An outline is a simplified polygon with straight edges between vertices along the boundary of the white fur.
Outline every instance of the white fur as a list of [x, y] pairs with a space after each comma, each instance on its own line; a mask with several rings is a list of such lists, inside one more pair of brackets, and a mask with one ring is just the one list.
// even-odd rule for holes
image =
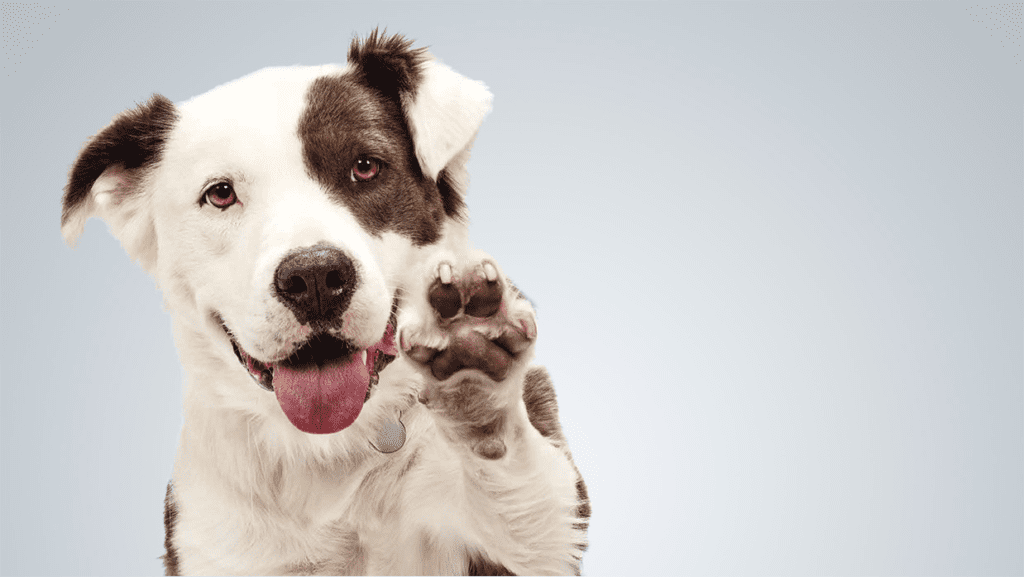
[[[476, 551], [520, 574], [571, 573], [586, 535], [574, 527], [576, 473], [567, 455], [529, 425], [520, 392], [529, 352], [508, 377], [511, 412], [506, 457], [487, 461], [452, 439], [436, 416], [415, 399], [430, 375], [402, 356], [383, 371], [375, 392], [351, 427], [330, 435], [307, 435], [290, 424], [273, 395], [257, 387], [235, 357], [215, 311], [249, 353], [267, 362], [283, 358], [308, 332], [269, 291], [277, 263], [292, 248], [326, 241], [345, 250], [360, 267], [361, 283], [346, 314], [341, 334], [366, 347], [381, 337], [396, 288], [420, 289], [439, 250], [462, 255], [469, 245], [464, 224], [450, 220], [439, 245], [419, 249], [399, 234], [370, 235], [306, 173], [296, 129], [308, 84], [319, 75], [344, 73], [345, 67], [270, 68], [225, 85], [178, 106], [179, 118], [155, 170], [132, 176], [117, 166], [105, 171], [63, 229], [72, 243], [90, 215], [104, 218], [129, 254], [156, 278], [172, 316], [176, 343], [185, 370], [184, 423], [171, 486], [178, 515], [173, 541], [183, 574], [322, 574], [355, 573], [430, 574], [459, 571], [466, 553]], [[491, 103], [487, 88], [430, 59], [420, 88], [406, 108], [423, 173], [435, 178], [447, 166], [461, 184], [470, 144]], [[208, 181], [230, 176], [245, 210], [219, 212], [201, 209], [196, 202]], [[380, 426], [402, 418], [408, 441], [398, 452], [383, 455], [368, 444]], [[426, 333], [423, 293], [410, 290], [405, 323]], [[417, 464], [409, 475], [399, 475], [413, 457]], [[533, 317], [527, 307], [515, 315]]]

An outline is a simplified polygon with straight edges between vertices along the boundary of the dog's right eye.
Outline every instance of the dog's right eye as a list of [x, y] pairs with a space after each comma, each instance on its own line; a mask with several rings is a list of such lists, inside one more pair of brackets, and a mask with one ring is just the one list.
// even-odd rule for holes
[[202, 200], [222, 210], [226, 209], [238, 201], [236, 194], [231, 184], [226, 182], [220, 182], [209, 187], [204, 194]]
[[361, 157], [355, 162], [351, 171], [351, 180], [354, 182], [364, 182], [369, 181], [376, 177], [379, 173], [381, 168], [380, 162], [375, 159], [366, 157]]

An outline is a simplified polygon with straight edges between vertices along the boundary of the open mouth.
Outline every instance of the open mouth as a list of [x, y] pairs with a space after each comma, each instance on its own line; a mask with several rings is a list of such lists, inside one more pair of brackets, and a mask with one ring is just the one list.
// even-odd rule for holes
[[348, 342], [325, 333], [315, 334], [287, 358], [273, 363], [265, 363], [254, 358], [242, 349], [225, 326], [236, 356], [258, 385], [267, 390], [274, 392], [281, 407], [293, 425], [306, 433], [325, 434], [337, 432], [349, 426], [355, 421], [378, 379], [378, 373], [394, 359], [397, 353], [394, 341], [394, 324], [390, 322], [381, 340], [365, 349], [358, 349]]

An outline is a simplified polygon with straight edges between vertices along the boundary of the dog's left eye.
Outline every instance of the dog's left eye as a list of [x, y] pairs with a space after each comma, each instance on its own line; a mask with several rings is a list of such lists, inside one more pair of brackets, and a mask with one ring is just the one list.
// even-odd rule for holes
[[380, 170], [380, 162], [371, 158], [359, 158], [354, 164], [351, 173], [351, 180], [354, 182], [363, 182], [368, 181], [376, 177]]
[[230, 183], [222, 182], [213, 185], [204, 192], [203, 200], [218, 208], [223, 210], [236, 203], [238, 200], [234, 190]]

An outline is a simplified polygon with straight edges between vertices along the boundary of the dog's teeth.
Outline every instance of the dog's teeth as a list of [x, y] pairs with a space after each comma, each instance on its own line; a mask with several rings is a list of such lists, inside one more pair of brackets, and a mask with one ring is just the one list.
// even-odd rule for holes
[[363, 350], [361, 354], [363, 364], [366, 364], [367, 360], [367, 351], [365, 350]]
[[442, 263], [439, 268], [439, 278], [443, 284], [450, 284], [452, 281], [452, 271], [450, 265], [446, 263]]
[[486, 278], [490, 282], [494, 282], [497, 278], [497, 272], [494, 266], [490, 263], [484, 263], [483, 268]]

